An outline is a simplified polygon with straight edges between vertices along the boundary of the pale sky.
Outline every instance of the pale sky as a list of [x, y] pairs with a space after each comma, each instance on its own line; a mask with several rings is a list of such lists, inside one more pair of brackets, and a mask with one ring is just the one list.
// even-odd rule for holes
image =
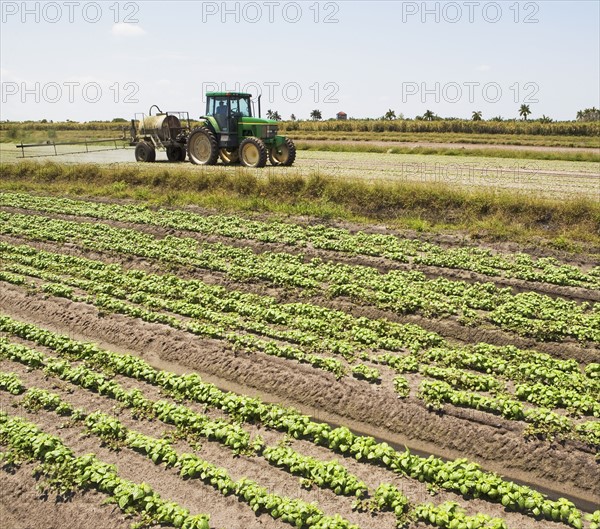
[[275, 109], [286, 119], [292, 114], [307, 119], [312, 109], [320, 109], [325, 120], [344, 110], [351, 117], [380, 117], [389, 109], [412, 118], [430, 109], [441, 116], [470, 118], [473, 111], [482, 111], [484, 119], [499, 116], [515, 118], [522, 103], [530, 104], [533, 119], [544, 114], [559, 120], [574, 119], [578, 109], [600, 105], [600, 1], [401, 2], [327, 1], [288, 2], [281, 0], [249, 2], [176, 1], [94, 2], [76, 0], [63, 2], [0, 1], [2, 12], [0, 45], [2, 95], [1, 120], [109, 120], [115, 117], [130, 118], [156, 104], [164, 110], [187, 110], [194, 119], [204, 113], [203, 91], [216, 89], [243, 90], [262, 95], [262, 110]]

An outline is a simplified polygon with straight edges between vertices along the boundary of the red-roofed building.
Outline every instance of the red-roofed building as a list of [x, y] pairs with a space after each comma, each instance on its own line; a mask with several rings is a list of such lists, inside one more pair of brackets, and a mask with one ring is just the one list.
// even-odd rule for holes
[[347, 120], [347, 115], [345, 112], [341, 111], [339, 112], [338, 112], [336, 116], [338, 120]]

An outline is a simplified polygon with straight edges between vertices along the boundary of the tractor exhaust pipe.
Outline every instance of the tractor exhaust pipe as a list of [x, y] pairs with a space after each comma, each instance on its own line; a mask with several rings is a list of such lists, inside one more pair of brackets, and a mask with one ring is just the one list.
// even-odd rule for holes
[[262, 95], [261, 93], [258, 97], [258, 112], [259, 116], [257, 117], [261, 118], [261, 99]]

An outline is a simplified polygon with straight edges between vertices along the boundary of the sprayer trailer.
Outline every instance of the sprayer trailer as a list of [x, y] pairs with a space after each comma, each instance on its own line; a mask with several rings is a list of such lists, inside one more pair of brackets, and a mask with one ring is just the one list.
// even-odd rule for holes
[[[200, 117], [200, 124], [192, 130], [190, 126], [189, 114], [185, 112], [163, 112], [155, 105], [151, 108], [148, 116], [138, 113], [132, 121], [131, 134], [131, 144], [136, 146], [136, 161], [153, 162], [156, 156], [156, 150], [166, 150], [170, 162], [185, 161], [186, 152], [191, 163], [199, 165], [215, 165], [219, 159], [225, 164], [240, 163], [247, 167], [260, 168], [266, 165], [268, 159], [272, 165], [291, 166], [296, 158], [296, 149], [292, 140], [284, 136], [278, 135], [278, 121], [261, 118], [260, 103], [260, 95], [258, 99], [258, 117], [255, 117], [254, 107], [251, 94], [238, 92], [207, 92], [206, 97], [206, 114]], [[155, 106], [159, 113], [152, 116], [152, 110]]]
[[[177, 111], [162, 112], [156, 104], [150, 108], [148, 115], [141, 113], [136, 113], [131, 123], [131, 138], [130, 145], [135, 146], [135, 157], [138, 162], [154, 162], [156, 158], [156, 150], [162, 150], [166, 151], [168, 162], [180, 162], [186, 159], [186, 143], [191, 130], [189, 112]], [[151, 115], [154, 108], [159, 112], [155, 115]]]

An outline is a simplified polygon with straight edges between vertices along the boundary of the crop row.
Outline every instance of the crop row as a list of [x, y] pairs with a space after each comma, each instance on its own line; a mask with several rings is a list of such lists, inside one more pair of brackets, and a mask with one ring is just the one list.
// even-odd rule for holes
[[119, 477], [114, 466], [102, 462], [93, 455], [76, 456], [58, 437], [48, 435], [31, 423], [19, 417], [12, 417], [0, 410], [0, 442], [6, 447], [1, 457], [5, 463], [16, 463], [21, 459], [42, 462], [41, 471], [61, 494], [78, 490], [94, 489], [109, 496], [110, 500], [118, 505], [121, 510], [127, 513], [135, 513], [143, 517], [149, 523], [164, 524], [185, 529], [209, 529], [209, 516], [204, 514], [190, 515], [189, 511], [172, 502], [166, 501], [147, 484], [138, 484]]
[[[553, 408], [566, 408], [571, 415], [586, 415], [600, 417], [600, 384], [596, 377], [590, 376], [598, 364], [590, 363], [583, 374], [575, 360], [559, 360], [542, 353], [521, 350], [513, 346], [495, 346], [481, 343], [457, 348], [447, 347], [437, 347], [402, 356], [383, 355], [385, 362], [400, 373], [418, 372], [449, 383], [455, 388], [499, 392], [507, 389], [498, 379], [505, 379], [515, 383], [514, 390], [515, 397], [523, 401]], [[463, 369], [470, 369], [480, 372], [479, 376]]]
[[[577, 438], [589, 444], [594, 445], [598, 444], [596, 430], [589, 429], [590, 425], [585, 422], [581, 429], [575, 427], [569, 419], [543, 408], [532, 408], [523, 413], [518, 414], [502, 413], [506, 419], [521, 420], [531, 422], [537, 426], [536, 433], [553, 434], [560, 433]], [[477, 384], [477, 376], [451, 368], [442, 368], [431, 366], [423, 366], [426, 374], [451, 381], [457, 386], [464, 386], [467, 380], [471, 386], [475, 386], [480, 389], [487, 387], [489, 379], [483, 378]], [[477, 395], [470, 399], [454, 400], [446, 399], [445, 402], [450, 402], [456, 405], [465, 406], [483, 410], [494, 413], [498, 412], [497, 407], [490, 405], [481, 405], [479, 401], [489, 402], [499, 400]], [[133, 312], [124, 310], [122, 306], [117, 307], [119, 302], [115, 301], [110, 302], [105, 300], [100, 306], [147, 319], [152, 313], [144, 313], [139, 310]], [[354, 368], [365, 378], [378, 378], [379, 374], [377, 371], [359, 364]], [[161, 318], [160, 315], [155, 315], [148, 321], [158, 321], [169, 322], [173, 327], [174, 321], [172, 317]], [[434, 401], [430, 393], [422, 391], [420, 395], [427, 403], [432, 404]], [[62, 295], [68, 295], [64, 292], [58, 293]], [[521, 403], [515, 403], [521, 408]]]
[[229, 447], [236, 453], [245, 452], [262, 445], [262, 439], [258, 437], [252, 440], [247, 432], [239, 425], [222, 419], [212, 420], [204, 415], [196, 413], [184, 406], [173, 404], [163, 400], [155, 401], [145, 398], [139, 390], [126, 391], [121, 385], [107, 377], [83, 365], [73, 367], [67, 360], [49, 357], [38, 351], [0, 338], [0, 357], [19, 362], [33, 369], [43, 369], [47, 375], [54, 376], [115, 400], [124, 406], [130, 408], [136, 416], [156, 419], [175, 426], [179, 429], [219, 442]]
[[[187, 453], [178, 454], [167, 440], [154, 438], [126, 428], [119, 420], [112, 416], [98, 411], [91, 414], [78, 413], [77, 420], [83, 421], [87, 431], [99, 437], [110, 447], [114, 449], [124, 446], [143, 454], [149, 458], [156, 464], [164, 463], [167, 467], [178, 467], [181, 478], [190, 479], [198, 478], [225, 495], [234, 494], [242, 501], [247, 503], [257, 513], [266, 512], [274, 518], [291, 524], [298, 529], [360, 529], [337, 515], [331, 517], [326, 515], [317, 507], [302, 500], [283, 497], [268, 491], [254, 482], [245, 478], [235, 481], [229, 476], [225, 469], [218, 467], [195, 454]], [[36, 388], [32, 388], [35, 393], [35, 398], [46, 402], [46, 409], [52, 409], [56, 404], [66, 411], [70, 406], [54, 394], [43, 394]]]
[[[555, 407], [567, 407], [571, 412], [598, 416], [599, 410], [597, 399], [599, 383], [594, 379], [590, 379], [581, 374], [575, 362], [555, 360], [546, 355], [533, 352], [529, 354], [537, 363], [526, 363], [526, 354], [510, 348], [496, 348], [488, 346], [486, 352], [444, 349], [425, 350], [407, 356], [382, 355], [377, 359], [392, 366], [399, 372], [420, 372], [424, 375], [447, 381], [455, 387], [466, 389], [501, 391], [504, 385], [496, 378], [486, 374], [475, 374], [453, 367], [457, 365], [481, 370], [482, 366], [472, 359], [484, 359], [485, 370], [516, 380], [531, 379], [553, 384], [553, 388], [537, 384], [521, 384], [517, 386], [516, 397], [541, 405]], [[235, 334], [225, 332], [222, 327], [224, 320], [211, 320], [220, 327], [188, 325], [170, 316], [155, 314], [102, 295], [101, 301], [93, 301], [106, 308], [152, 321], [161, 321], [178, 328], [184, 328], [213, 337], [228, 339], [235, 345], [243, 345], [250, 349], [260, 350], [288, 358], [302, 359], [302, 353], [286, 346], [282, 347], [272, 343], [268, 344]], [[123, 290], [130, 278], [120, 276], [116, 284], [105, 285], [100, 282], [71, 283], [78, 287], [101, 292]], [[359, 364], [352, 369], [355, 376], [369, 380], [376, 380], [380, 377], [377, 370]], [[183, 302], [173, 302], [167, 305], [151, 297], [150, 306], [170, 309], [182, 313]], [[442, 367], [419, 362], [414, 354], [424, 359], [432, 358], [447, 363], [449, 358], [454, 358], [454, 366]], [[70, 291], [46, 284], [45, 290], [74, 299]], [[317, 357], [318, 361], [310, 362], [317, 367], [336, 365], [334, 360]], [[511, 363], [493, 356], [496, 351], [500, 351], [511, 357]], [[193, 307], [183, 311], [186, 316], [198, 316]], [[148, 302], [148, 298], [136, 291], [135, 300]], [[152, 282], [156, 287], [159, 276], [152, 276]], [[161, 292], [172, 287], [168, 285], [162, 287]], [[48, 277], [46, 273], [38, 273], [37, 276]], [[138, 272], [137, 277], [143, 277], [144, 273]], [[50, 274], [50, 279], [59, 279]], [[486, 346], [480, 343], [479, 349]], [[344, 373], [339, 369], [338, 374]], [[570, 389], [576, 387], [577, 391]]]
[[[281, 303], [269, 296], [261, 296], [207, 284], [198, 280], [185, 280], [169, 274], [161, 275], [152, 274], [137, 270], [126, 270], [118, 265], [62, 254], [38, 250], [28, 246], [15, 246], [0, 242], [3, 261], [18, 263], [39, 269], [57, 272], [113, 285], [111, 292], [117, 295], [124, 290], [137, 293], [144, 292], [168, 299], [184, 300], [206, 309], [223, 314], [235, 315], [241, 318], [251, 318], [258, 323], [289, 327], [303, 334], [273, 334], [278, 338], [309, 344], [318, 339], [336, 338], [335, 347], [345, 354], [350, 347], [355, 350], [365, 345], [372, 348], [396, 351], [405, 348], [415, 352], [438, 345], [445, 345], [443, 338], [416, 325], [395, 323], [381, 319], [356, 318], [344, 312], [304, 303]], [[470, 362], [479, 368], [491, 369], [496, 373], [503, 373], [514, 360], [532, 362], [541, 367], [566, 372], [578, 372], [578, 363], [573, 360], [558, 360], [546, 354], [509, 347], [501, 348], [489, 346]], [[486, 365], [486, 359], [496, 357], [499, 352], [503, 358], [503, 364]], [[438, 351], [445, 359], [449, 357], [446, 346]], [[600, 364], [594, 364], [597, 370], [600, 375]], [[431, 350], [428, 355], [434, 357], [435, 353]], [[235, 322], [238, 328], [243, 324]]]
[[[31, 368], [43, 368], [47, 375], [56, 376], [88, 390], [116, 400], [122, 405], [131, 409], [135, 416], [159, 420], [167, 424], [175, 425], [180, 433], [197, 435], [219, 442], [233, 450], [235, 454], [243, 453], [261, 455], [271, 464], [285, 469], [292, 473], [301, 475], [303, 479], [322, 488], [329, 488], [337, 494], [363, 496], [367, 491], [366, 486], [336, 461], [324, 462], [308, 456], [302, 456], [289, 447], [265, 446], [260, 436], [252, 440], [247, 432], [239, 425], [222, 420], [214, 421], [181, 405], [174, 405], [162, 400], [155, 401], [145, 398], [139, 390], [125, 391], [119, 384], [84, 366], [73, 367], [67, 361], [48, 357], [37, 351], [18, 344], [12, 344], [0, 338], [0, 356], [24, 364]], [[169, 444], [164, 440], [150, 442], [146, 437], [136, 433], [129, 435], [116, 419], [99, 412], [88, 416], [66, 404], [56, 395], [34, 388], [27, 392], [24, 404], [28, 409], [36, 410], [43, 409], [54, 410], [63, 415], [72, 415], [79, 420], [85, 420], [87, 426], [95, 435], [117, 436], [114, 441], [127, 441], [132, 448], [145, 450], [155, 463], [165, 462], [172, 464], [177, 461]], [[11, 391], [18, 394], [23, 392], [24, 387], [13, 374], [0, 373], [0, 378], [14, 379], [19, 391]]]
[[[281, 303], [273, 297], [251, 294], [207, 284], [199, 280], [186, 280], [170, 274], [158, 275], [136, 270], [126, 270], [118, 265], [67, 255], [37, 250], [28, 246], [15, 246], [0, 242], [1, 260], [37, 269], [106, 284], [106, 292], [123, 297], [124, 293], [149, 294], [163, 299], [183, 301], [203, 310], [196, 315], [209, 320], [214, 316], [221, 324], [226, 314], [228, 323], [231, 327], [267, 334], [272, 337], [309, 346], [316, 349], [332, 347], [342, 354], [351, 356], [353, 352], [366, 346], [394, 351], [406, 348], [415, 351], [445, 342], [441, 337], [416, 325], [395, 323], [382, 319], [356, 318], [344, 312], [304, 303]], [[284, 332], [281, 327], [290, 328]]]
[[[297, 528], [358, 529], [337, 515], [331, 517], [325, 516], [315, 505], [269, 493], [255, 483], [244, 478], [234, 482], [225, 471], [192, 453], [177, 454], [169, 440], [153, 438], [127, 428], [115, 417], [99, 412], [87, 415], [61, 399], [58, 395], [32, 387], [23, 397], [23, 405], [29, 409], [42, 409], [51, 410], [63, 416], [73, 415], [76, 421], [83, 422], [87, 430], [98, 437], [112, 449], [127, 447], [148, 457], [156, 464], [179, 468], [179, 475], [185, 479], [200, 479], [225, 495], [234, 494], [247, 503], [256, 512], [266, 511], [273, 517], [292, 524]], [[447, 502], [438, 506], [428, 503], [411, 506], [408, 499], [393, 485], [381, 483], [371, 497], [358, 500], [353, 504], [353, 509], [368, 510], [372, 513], [379, 511], [393, 511], [398, 521], [398, 526], [403, 526], [410, 520], [419, 520], [441, 528], [456, 529], [507, 529], [506, 521], [483, 514], [468, 516], [456, 502]], [[316, 484], [321, 486], [323, 463], [311, 458], [302, 458], [289, 448], [282, 446], [270, 449], [267, 455], [268, 460], [302, 475], [311, 475]], [[335, 462], [330, 462], [325, 467], [326, 475], [333, 475], [332, 481], [335, 494], [354, 494], [358, 497], [369, 495], [364, 483], [349, 480], [344, 468]], [[289, 459], [293, 460], [291, 464], [280, 464]]]
[[[542, 433], [551, 437], [558, 433], [580, 440], [591, 445], [599, 445], [597, 423], [585, 423], [575, 426], [569, 419], [544, 408], [536, 408], [524, 409], [522, 404], [504, 396], [494, 398], [452, 390], [448, 384], [443, 384], [447, 391], [440, 391], [437, 385], [422, 386], [419, 396], [430, 405], [439, 409], [442, 402], [451, 403], [455, 405], [482, 410], [492, 413], [497, 413], [508, 419], [521, 420], [532, 423], [536, 428], [534, 433]], [[454, 368], [444, 368], [432, 366], [420, 365], [420, 371], [435, 378], [451, 381], [454, 386], [488, 390], [493, 389], [497, 390], [501, 387], [495, 379], [486, 375], [477, 376]], [[378, 378], [380, 373], [359, 363], [354, 369], [362, 378], [371, 379]], [[105, 300], [100, 306], [132, 315], [131, 311], [127, 311], [116, 301], [109, 302]], [[151, 313], [143, 313], [139, 310], [133, 312], [134, 315], [147, 319]], [[162, 321], [167, 322], [173, 326], [175, 320], [171, 317], [164, 317]], [[400, 391], [402, 397], [409, 388], [404, 385]], [[160, 315], [155, 315], [150, 321], [161, 320]], [[67, 295], [66, 291], [58, 293], [62, 295]], [[400, 371], [410, 371], [410, 369], [404, 369]], [[398, 384], [395, 380], [395, 389]]]
[[[318, 360], [310, 362], [316, 367], [323, 367], [334, 372], [339, 376], [344, 373], [339, 363], [332, 359], [326, 359], [312, 355], [306, 355], [287, 346], [280, 346], [274, 343], [265, 343], [249, 337], [225, 332], [222, 327], [223, 321], [216, 319], [211, 321], [221, 326], [216, 327], [205, 324], [200, 327], [194, 324], [188, 324], [171, 316], [153, 313], [110, 297], [104, 293], [97, 298], [88, 297], [84, 300], [99, 305], [103, 308], [141, 318], [147, 321], [159, 321], [180, 329], [186, 329], [198, 334], [229, 340], [233, 345], [242, 345], [250, 350], [259, 350], [287, 358], [304, 360], [314, 358]], [[494, 377], [484, 374], [476, 374], [452, 367], [441, 367], [418, 363], [414, 356], [380, 355], [377, 360], [392, 366], [399, 372], [411, 372], [418, 371], [424, 375], [448, 381], [456, 387], [488, 391], [500, 391], [504, 385]], [[181, 309], [185, 305], [180, 302], [165, 303], [155, 299], [135, 293], [135, 301], [150, 303], [151, 307], [167, 308], [180, 314], [197, 317], [198, 313], [193, 308]], [[579, 396], [571, 398], [571, 409], [575, 412], [596, 414], [597, 408], [589, 396]], [[119, 290], [124, 284], [123, 280], [114, 289], [99, 282], [79, 281], [71, 281], [71, 285], [97, 292], [112, 291]], [[379, 371], [362, 364], [358, 364], [351, 369], [355, 377], [375, 381], [379, 379]], [[72, 299], [78, 299], [69, 289], [51, 284], [45, 284], [44, 291]], [[33, 271], [34, 276], [52, 280], [61, 280], [57, 275]], [[555, 406], [566, 399], [550, 401], [549, 390], [546, 394], [546, 403], [554, 402]], [[552, 395], [556, 397], [570, 392], [564, 389], [555, 391]], [[520, 396], [532, 386], [521, 385]], [[19, 280], [5, 275], [3, 279], [19, 283]], [[29, 272], [17, 266], [16, 271]], [[577, 375], [570, 375], [570, 381]]]
[[[80, 410], [76, 410], [57, 395], [32, 387], [25, 394], [22, 402], [26, 408], [35, 411], [42, 409], [51, 410], [63, 416], [71, 416], [79, 421], [83, 421], [90, 432], [98, 436], [112, 448], [127, 446], [148, 456], [156, 464], [164, 463], [168, 466], [181, 466], [181, 476], [189, 478], [200, 477], [225, 494], [237, 493], [241, 482], [236, 483], [231, 480], [223, 469], [219, 469], [195, 456], [187, 454], [179, 456], [173, 449], [170, 442], [164, 439], [154, 439], [134, 431], [127, 430], [115, 417], [98, 412], [87, 415]], [[378, 510], [393, 510], [399, 521], [405, 522], [409, 519], [420, 519], [439, 527], [455, 527], [491, 529], [506, 529], [504, 520], [479, 514], [474, 517], [468, 516], [458, 506], [444, 516], [446, 506], [418, 505], [408, 514], [408, 500], [393, 486], [381, 483], [372, 498], [355, 503], [355, 509], [368, 505], [371, 512]], [[366, 486], [335, 461], [324, 462], [298, 454], [288, 446], [265, 447], [262, 454], [269, 462], [303, 477], [306, 484], [330, 488], [337, 494], [351, 494], [360, 498], [368, 494]], [[270, 514], [301, 527], [322, 515], [318, 510], [295, 500], [281, 499], [267, 493], [264, 489], [260, 489], [261, 498], [245, 497], [253, 509], [257, 504], [260, 509], [266, 504], [271, 506]], [[61, 378], [84, 383], [84, 387], [92, 387], [103, 393], [107, 392], [105, 379], [96, 375], [96, 385], [90, 386], [90, 381], [94, 376], [92, 372], [78, 370], [68, 375], [68, 368], [60, 370]], [[29, 359], [31, 363], [37, 365], [37, 361], [31, 362], [32, 355], [39, 360], [40, 356], [24, 347], [13, 344], [4, 351], [11, 359]], [[347, 527], [342, 519], [326, 519], [328, 528]], [[0, 377], [10, 378], [16, 381], [21, 393], [25, 388], [14, 374], [0, 373]], [[147, 403], [142, 407], [138, 398], [135, 406], [148, 409], [153, 407]], [[180, 423], [173, 413], [167, 423]], [[112, 387], [119, 388], [114, 383], [108, 382]], [[56, 371], [50, 366], [49, 372]], [[287, 518], [281, 514], [287, 512]], [[118, 392], [113, 389], [112, 395]]]
[[282, 303], [270, 296], [258, 295], [207, 284], [200, 280], [183, 279], [171, 274], [157, 275], [85, 258], [40, 250], [24, 245], [15, 246], [1, 242], [2, 260], [81, 278], [120, 284], [112, 290], [117, 293], [124, 289], [136, 292], [144, 292], [165, 298], [185, 301], [214, 312], [238, 316], [236, 325], [239, 329], [249, 320], [256, 320], [257, 324], [268, 324], [285, 327], [301, 332], [273, 335], [277, 337], [315, 347], [331, 338], [336, 339], [335, 346], [343, 353], [348, 353], [365, 346], [393, 351], [407, 349], [415, 351], [443, 343], [443, 339], [438, 335], [413, 324], [400, 324], [381, 319], [374, 320], [363, 317], [357, 318], [341, 311], [304, 303]]
[[[42, 285], [42, 292], [76, 301], [82, 301], [99, 307], [103, 310], [126, 315], [153, 323], [160, 323], [189, 332], [198, 336], [224, 340], [236, 348], [241, 348], [250, 352], [260, 352], [270, 355], [310, 364], [314, 367], [333, 373], [339, 379], [347, 373], [341, 362], [336, 359], [305, 352], [295, 347], [288, 345], [281, 345], [274, 341], [264, 340], [250, 334], [240, 334], [228, 331], [226, 327], [217, 324], [202, 322], [188, 321], [163, 313], [155, 312], [141, 307], [137, 304], [129, 303], [107, 294], [100, 293], [96, 295], [91, 294], [84, 297], [77, 296], [71, 287], [59, 282], [62, 278], [46, 273], [33, 271], [28, 274], [51, 281]], [[25, 283], [24, 276], [4, 272], [0, 269], [0, 280], [21, 285]], [[84, 287], [87, 282], [89, 289], [96, 292], [98, 284], [85, 281], [74, 280], [73, 284], [79, 287]], [[29, 284], [31, 290], [36, 288], [34, 284]], [[186, 314], [190, 317], [194, 312]]]
[[463, 459], [445, 462], [433, 456], [425, 458], [412, 454], [408, 451], [398, 452], [385, 443], [379, 443], [371, 437], [355, 435], [345, 427], [333, 428], [326, 424], [314, 422], [294, 409], [263, 403], [258, 399], [221, 391], [213, 385], [205, 383], [197, 374], [184, 375], [166, 374], [153, 368], [140, 358], [104, 351], [91, 344], [85, 344], [3, 316], [0, 320], [0, 329], [53, 349], [60, 353], [68, 353], [82, 359], [96, 362], [117, 373], [155, 384], [174, 392], [186, 399], [215, 407], [240, 420], [259, 423], [265, 426], [288, 434], [295, 438], [302, 438], [358, 460], [382, 466], [400, 474], [439, 486], [444, 489], [494, 502], [500, 502], [507, 508], [532, 516], [565, 522], [577, 528], [582, 527], [581, 514], [570, 501], [561, 498], [556, 501], [549, 500], [542, 494], [529, 487], [506, 481], [495, 474], [483, 471], [478, 465]]
[[533, 426], [531, 432], [553, 436], [558, 434], [578, 439], [592, 446], [600, 447], [600, 421], [590, 421], [575, 425], [569, 418], [544, 408], [527, 408], [520, 402], [513, 399], [506, 395], [500, 395], [488, 396], [466, 391], [455, 390], [446, 382], [425, 380], [421, 382], [419, 392], [421, 397], [430, 407], [440, 410], [443, 403], [449, 403], [457, 406], [480, 410], [499, 415], [510, 420], [522, 420]]
[[121, 221], [189, 231], [203, 234], [289, 245], [303, 248], [308, 246], [353, 254], [384, 257], [397, 261], [474, 271], [492, 277], [500, 276], [561, 285], [600, 287], [600, 267], [596, 267], [588, 274], [573, 266], [561, 264], [554, 258], [542, 258], [535, 260], [526, 254], [502, 255], [476, 247], [446, 249], [431, 243], [389, 235], [359, 232], [353, 233], [345, 229], [318, 225], [301, 225], [275, 221], [259, 221], [234, 216], [204, 215], [182, 210], [161, 209], [155, 210], [140, 206], [35, 196], [24, 194], [2, 193], [0, 197], [0, 206], [20, 208], [48, 213], [84, 216], [102, 220]]
[[[221, 287], [209, 286], [199, 280], [184, 280], [171, 275], [155, 275], [136, 270], [125, 271], [118, 265], [36, 250], [26, 246], [16, 246], [0, 243], [3, 254], [1, 260], [23, 265], [8, 264], [7, 269], [12, 272], [20, 272], [97, 293], [109, 292], [112, 296], [202, 320], [217, 326], [210, 331], [210, 326], [204, 329], [213, 337], [225, 337], [239, 345], [241, 337], [226, 333], [225, 329], [237, 331], [242, 330], [296, 343], [315, 351], [341, 354], [350, 361], [356, 353], [363, 359], [371, 358], [365, 351], [366, 346], [395, 350], [405, 346], [414, 352], [409, 356], [381, 355], [370, 359], [393, 366], [399, 373], [420, 371], [424, 375], [445, 380], [465, 389], [488, 390], [503, 389], [497, 376], [517, 382], [532, 382], [536, 384], [520, 384], [517, 397], [550, 407], [565, 407], [576, 413], [598, 415], [597, 399], [600, 394], [600, 380], [582, 374], [575, 360], [557, 360], [544, 353], [521, 350], [510, 346], [498, 347], [481, 344], [467, 348], [427, 347], [444, 343], [440, 336], [413, 325], [399, 325], [387, 321], [353, 317], [341, 312], [301, 303], [278, 304], [274, 298], [227, 290]], [[369, 379], [376, 378], [372, 373], [359, 366], [356, 375]], [[589, 364], [585, 370], [591, 374], [598, 364]], [[465, 372], [465, 368], [485, 373], [481, 375]], [[46, 271], [61, 272], [60, 276]]]
[[[536, 426], [535, 433], [542, 433], [551, 438], [556, 432], [570, 437], [577, 438], [590, 445], [598, 445], [598, 436], [593, 424], [574, 425], [569, 419], [544, 408], [532, 408], [524, 411], [521, 403], [515, 403], [521, 413], [499, 413], [508, 419], [522, 420], [532, 423]], [[424, 374], [450, 382], [455, 386], [483, 390], [499, 390], [502, 386], [494, 378], [487, 375], [477, 375], [456, 369], [422, 365], [418, 368]], [[184, 328], [198, 334], [206, 333], [206, 327], [199, 327], [195, 324], [184, 325], [173, 317], [153, 313], [126, 305], [105, 295], [95, 302], [104, 308], [152, 321], [161, 321], [177, 328]], [[463, 393], [452, 392], [460, 397], [438, 399], [439, 402], [449, 402], [453, 404], [496, 413], [503, 408], [504, 404], [495, 404], [500, 400], [511, 400], [507, 397], [491, 398], [470, 393], [467, 399]], [[355, 376], [369, 380], [379, 379], [379, 371], [358, 363], [353, 369]], [[595, 412], [595, 407], [581, 408], [591, 399], [583, 394], [578, 401], [573, 401], [572, 409], [577, 412]], [[73, 297], [63, 288], [52, 287], [44, 289], [48, 292], [68, 297]], [[421, 391], [419, 395], [429, 404], [433, 403], [432, 391]], [[400, 369], [389, 357], [388, 362], [403, 373], [412, 369], [405, 366]], [[407, 396], [408, 386], [404, 385], [400, 387], [400, 396]], [[569, 390], [557, 390], [554, 395], [561, 395], [560, 391], [567, 392]], [[410, 358], [410, 356], [392, 358], [405, 360]], [[399, 381], [396, 379], [393, 386], [397, 389]], [[266, 351], [275, 354], [268, 347]], [[239, 339], [236, 343], [243, 343]], [[251, 343], [246, 340], [245, 344]]]
[[276, 285], [297, 287], [315, 292], [320, 291], [332, 297], [343, 296], [401, 314], [416, 313], [429, 317], [443, 317], [454, 316], [466, 324], [473, 325], [491, 323], [499, 327], [542, 340], [560, 340], [570, 337], [583, 341], [600, 342], [600, 305], [574, 302], [532, 293], [514, 294], [508, 289], [500, 289], [489, 283], [470, 283], [439, 278], [430, 281], [420, 272], [406, 272], [395, 270], [384, 274], [371, 267], [333, 263], [323, 263], [319, 258], [305, 262], [302, 256], [270, 252], [255, 254], [251, 250], [206, 243], [200, 244], [195, 240], [169, 236], [159, 239], [138, 231], [111, 227], [106, 225], [82, 223], [0, 212], [0, 233], [35, 239], [74, 244], [87, 249], [131, 255], [154, 259], [174, 265], [193, 266], [220, 272], [237, 281], [261, 280]]

